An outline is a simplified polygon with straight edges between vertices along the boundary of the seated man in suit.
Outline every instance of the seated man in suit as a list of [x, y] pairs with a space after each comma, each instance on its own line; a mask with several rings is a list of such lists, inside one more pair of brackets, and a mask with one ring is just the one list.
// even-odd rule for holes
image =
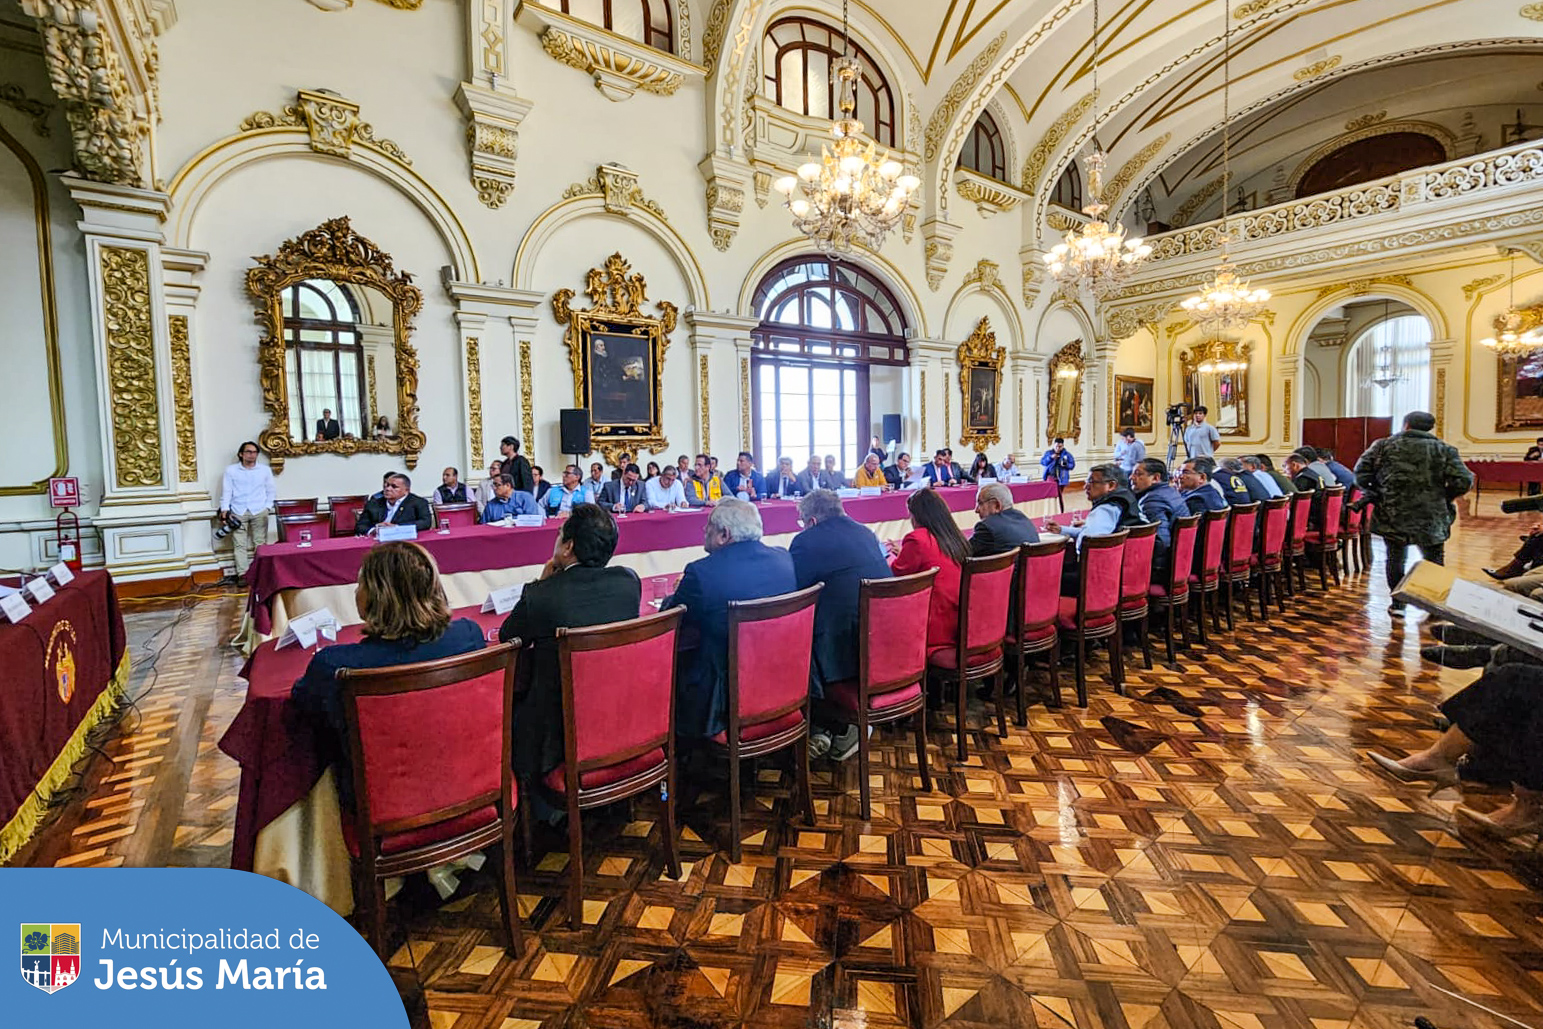
[[490, 524], [521, 515], [537, 515], [541, 513], [539, 505], [532, 494], [514, 489], [512, 477], [501, 474], [493, 482], [494, 495], [484, 507], [480, 520], [481, 524]]
[[1138, 510], [1145, 521], [1154, 522], [1159, 526], [1154, 545], [1153, 568], [1153, 582], [1165, 582], [1160, 573], [1166, 572], [1177, 520], [1191, 515], [1188, 506], [1176, 489], [1169, 484], [1166, 464], [1160, 458], [1147, 458], [1137, 465], [1131, 477], [1131, 484], [1136, 497]]
[[[563, 704], [556, 638], [558, 628], [575, 628], [633, 619], [639, 616], [641, 588], [637, 574], [629, 568], [607, 566], [617, 546], [618, 530], [612, 516], [595, 504], [578, 503], [561, 526], [552, 555], [537, 580], [526, 585], [517, 604], [499, 629], [500, 642], [518, 639], [533, 650], [529, 688], [515, 701], [513, 763], [523, 788], [563, 762]], [[544, 807], [535, 790], [528, 792], [534, 808]], [[538, 817], [550, 818], [551, 807], [537, 811]]]
[[1039, 534], [1033, 522], [1013, 505], [1011, 490], [1004, 484], [997, 482], [981, 487], [978, 492], [975, 510], [981, 520], [976, 524], [971, 540], [971, 555], [977, 557], [993, 555], [1016, 549], [1022, 544], [1039, 542]]
[[796, 490], [806, 496], [821, 488], [822, 470], [820, 459], [817, 455], [811, 455], [805, 469], [796, 476]]
[[913, 476], [913, 470], [911, 466], [911, 456], [907, 453], [903, 452], [898, 455], [894, 464], [884, 468], [884, 474], [889, 484], [894, 488], [898, 489], [910, 482]]
[[820, 479], [821, 488], [837, 490], [847, 487], [847, 481], [836, 466], [836, 459], [834, 455], [825, 455], [824, 464]]
[[935, 452], [933, 461], [923, 469], [924, 476], [936, 486], [950, 486], [959, 484], [959, 477], [954, 473], [953, 468], [947, 457], [947, 450], [940, 449]]
[[[891, 577], [884, 549], [870, 529], [845, 515], [840, 497], [830, 490], [817, 490], [799, 500], [799, 513], [805, 527], [788, 546], [799, 590], [824, 582], [816, 609], [810, 677], [812, 698], [822, 699], [826, 685], [856, 678], [859, 672], [859, 587], [862, 580]], [[828, 721], [811, 729], [809, 745], [812, 758], [828, 754], [839, 761], [849, 758], [859, 747], [856, 725]]]
[[1220, 491], [1213, 487], [1210, 480], [1209, 461], [1205, 459], [1192, 459], [1184, 462], [1179, 479], [1180, 493], [1190, 514], [1200, 514], [1206, 511], [1222, 510], [1229, 506]]
[[411, 480], [405, 473], [391, 473], [387, 477], [380, 496], [370, 499], [360, 511], [355, 524], [356, 535], [376, 535], [378, 526], [383, 524], [415, 525], [419, 532], [427, 531], [433, 524], [432, 510], [426, 499], [411, 493]]
[[647, 510], [643, 486], [640, 481], [641, 471], [636, 463], [626, 465], [620, 479], [609, 481], [601, 488], [598, 502], [605, 510], [619, 514], [638, 513]]
[[746, 494], [745, 499], [753, 501], [763, 499], [766, 495], [766, 483], [764, 477], [755, 469], [753, 456], [748, 451], [741, 451], [737, 456], [736, 467], [725, 475], [723, 479], [725, 489], [730, 496], [736, 496], [740, 493]]
[[[1052, 518], [1044, 523], [1048, 532], [1072, 537], [1073, 545], [1066, 549], [1062, 571], [1061, 594], [1064, 598], [1079, 596], [1080, 574], [1080, 552], [1084, 539], [1092, 536], [1109, 535], [1133, 525], [1145, 523], [1136, 498], [1122, 478], [1120, 468], [1112, 463], [1094, 465], [1088, 472], [1084, 485], [1084, 492], [1091, 505], [1085, 520], [1079, 524], [1074, 521], [1068, 525], [1061, 524]], [[1206, 492], [1215, 493], [1207, 487]]]
[[789, 552], [762, 544], [763, 525], [759, 509], [752, 504], [729, 497], [713, 508], [703, 532], [707, 556], [688, 564], [674, 594], [663, 603], [662, 610], [684, 605], [683, 637], [695, 636], [699, 642], [693, 660], [680, 663], [676, 696], [677, 731], [685, 738], [710, 737], [727, 728], [728, 602], [781, 595], [796, 591], [796, 576]]
[[323, 441], [339, 439], [342, 434], [340, 422], [333, 417], [330, 409], [323, 409], [321, 418], [317, 420], [315, 437], [316, 441]]
[[802, 493], [798, 486], [798, 477], [794, 471], [792, 460], [787, 457], [780, 457], [777, 471], [766, 476], [766, 496], [786, 499], [791, 499], [795, 492]]

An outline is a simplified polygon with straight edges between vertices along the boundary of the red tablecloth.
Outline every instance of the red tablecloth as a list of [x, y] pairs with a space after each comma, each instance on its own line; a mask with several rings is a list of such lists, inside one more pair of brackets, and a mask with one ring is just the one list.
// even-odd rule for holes
[[49, 781], [68, 773], [69, 750], [82, 748], [72, 742], [107, 712], [95, 710], [98, 701], [118, 671], [127, 645], [123, 622], [111, 576], [103, 571], [83, 572], [18, 624], [0, 624], [0, 863], [34, 832], [39, 813], [22, 810], [35, 790], [50, 792], [62, 783]]
[[[230, 866], [243, 870], [251, 870], [258, 832], [311, 791], [325, 770], [310, 722], [299, 716], [290, 701], [290, 690], [316, 652], [293, 645], [278, 651], [271, 640], [256, 649], [239, 674], [249, 682], [244, 704], [219, 742], [220, 749], [239, 763], [242, 770]], [[681, 576], [677, 575], [643, 578], [640, 616], [656, 612], [652, 601], [666, 597]], [[506, 617], [469, 608], [455, 611], [453, 616], [470, 618], [482, 626], [485, 632], [496, 630]], [[337, 643], [357, 642], [361, 634], [361, 626], [350, 626], [340, 630]]]
[[[362, 538], [317, 540], [308, 548], [293, 542], [260, 546], [249, 570], [249, 611], [258, 633], [268, 634], [272, 628], [270, 600], [282, 590], [355, 583], [364, 557], [375, 541]], [[442, 574], [541, 565], [550, 557], [559, 527], [557, 520], [537, 529], [478, 526], [456, 529], [444, 536], [432, 530], [419, 536], [417, 541], [432, 553]], [[630, 514], [621, 520], [617, 555], [700, 547], [708, 511], [697, 510], [685, 513]], [[843, 506], [855, 520], [870, 523], [907, 519], [905, 493], [890, 493], [877, 497], [847, 499]], [[765, 501], [760, 507], [766, 536], [797, 532], [797, 504], [791, 501]], [[1038, 482], [1010, 486], [1016, 503], [1057, 497], [1059, 491], [1054, 483]], [[974, 506], [975, 486], [939, 489], [952, 511], [965, 511]]]
[[1474, 475], [1477, 482], [1502, 483], [1516, 483], [1543, 482], [1543, 461], [1466, 461], [1465, 464]]

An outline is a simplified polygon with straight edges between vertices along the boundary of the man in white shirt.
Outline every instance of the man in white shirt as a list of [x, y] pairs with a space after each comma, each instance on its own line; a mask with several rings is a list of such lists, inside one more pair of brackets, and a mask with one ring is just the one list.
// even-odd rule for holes
[[1263, 468], [1257, 456], [1244, 456], [1241, 460], [1246, 474], [1250, 476], [1262, 486], [1267, 497], [1271, 499], [1280, 497], [1284, 495], [1278, 483]]
[[1189, 458], [1213, 457], [1219, 444], [1219, 432], [1214, 426], [1207, 423], [1208, 409], [1204, 406], [1196, 406], [1192, 412], [1192, 423], [1184, 429], [1183, 438]]
[[653, 510], [685, 509], [689, 507], [683, 485], [678, 479], [676, 465], [665, 465], [659, 474], [644, 484], [647, 508]]
[[1146, 457], [1145, 445], [1137, 439], [1135, 429], [1127, 428], [1122, 430], [1114, 448], [1114, 461], [1129, 478], [1134, 470]]
[[233, 545], [237, 582], [243, 582], [256, 548], [268, 542], [268, 518], [276, 503], [276, 485], [269, 466], [258, 464], [259, 448], [255, 442], [247, 441], [238, 450], [238, 462], [227, 467], [223, 476], [219, 516], [222, 524], [234, 517], [241, 523], [234, 531]]

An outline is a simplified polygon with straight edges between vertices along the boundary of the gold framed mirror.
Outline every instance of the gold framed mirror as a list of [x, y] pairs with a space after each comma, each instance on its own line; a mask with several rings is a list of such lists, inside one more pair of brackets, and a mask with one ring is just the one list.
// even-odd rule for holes
[[1000, 442], [998, 407], [1002, 366], [1005, 358], [1005, 348], [998, 345], [987, 317], [982, 317], [970, 335], [957, 349], [961, 395], [961, 409], [964, 415], [960, 445], [978, 451]]
[[1059, 437], [1071, 442], [1080, 441], [1080, 418], [1082, 398], [1082, 383], [1085, 367], [1082, 350], [1083, 342], [1079, 339], [1066, 344], [1050, 360], [1048, 367], [1049, 374], [1046, 439], [1047, 443]]
[[246, 274], [246, 287], [255, 300], [263, 335], [258, 349], [259, 379], [270, 424], [257, 437], [277, 474], [288, 457], [316, 454], [390, 453], [403, 455], [407, 469], [413, 469], [427, 441], [418, 424], [418, 358], [409, 338], [424, 297], [406, 272], [395, 272], [391, 256], [353, 230], [347, 217], [338, 217], [283, 243], [274, 255], [259, 257]]
[[1214, 338], [1197, 343], [1182, 353], [1181, 363], [1186, 399], [1191, 407], [1204, 406], [1208, 409], [1208, 421], [1216, 427], [1219, 435], [1248, 437], [1249, 433], [1248, 384], [1251, 344], [1245, 341]]

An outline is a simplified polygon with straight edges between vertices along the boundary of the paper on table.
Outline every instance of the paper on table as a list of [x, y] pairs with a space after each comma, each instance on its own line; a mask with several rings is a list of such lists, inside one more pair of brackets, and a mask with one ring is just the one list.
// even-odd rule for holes
[[55, 596], [55, 592], [45, 578], [36, 578], [27, 582], [24, 588], [26, 592], [30, 593], [36, 603], [40, 605]]
[[383, 524], [378, 527], [376, 539], [380, 542], [405, 541], [415, 541], [419, 535], [416, 524], [402, 525]]
[[10, 592], [0, 595], [0, 610], [12, 624], [18, 623], [32, 611], [20, 591], [12, 590]]
[[50, 568], [48, 573], [53, 579], [56, 584], [61, 586], [67, 584], [73, 580], [75, 576], [69, 567], [65, 562], [61, 561]]
[[523, 514], [514, 516], [513, 525], [517, 527], [540, 527], [544, 525], [545, 517], [540, 514]]
[[516, 584], [491, 591], [481, 606], [481, 612], [493, 612], [499, 615], [506, 615], [514, 609], [523, 591], [523, 584]]
[[1452, 570], [1421, 560], [1408, 574], [1394, 593], [1394, 597], [1435, 613], [1463, 627], [1515, 646], [1543, 660], [1543, 631], [1531, 627], [1533, 623], [1543, 624], [1543, 606], [1517, 594], [1458, 578]]
[[338, 628], [337, 620], [329, 608], [324, 607], [316, 611], [310, 612], [290, 620], [283, 635], [275, 645], [275, 649], [281, 649], [292, 643], [299, 643], [304, 650], [316, 645], [319, 636], [330, 641], [335, 641]]
[[855, 498], [861, 495], [861, 491], [855, 488], [843, 487], [836, 491], [838, 495], [843, 498]]

